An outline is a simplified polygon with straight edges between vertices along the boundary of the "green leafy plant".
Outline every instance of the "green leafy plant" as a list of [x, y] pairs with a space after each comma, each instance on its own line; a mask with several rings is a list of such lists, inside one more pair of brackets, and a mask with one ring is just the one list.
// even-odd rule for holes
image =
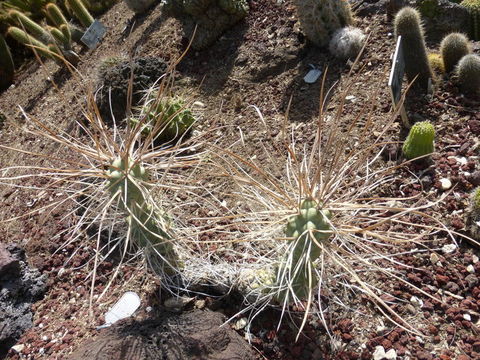
[[440, 50], [445, 68], [445, 71], [448, 73], [452, 72], [455, 68], [460, 59], [471, 52], [469, 42], [466, 36], [460, 33], [451, 33], [445, 37], [442, 41], [440, 46]]
[[402, 44], [404, 53], [405, 71], [409, 82], [413, 82], [426, 92], [428, 88], [429, 79], [433, 77], [432, 71], [428, 60], [420, 14], [418, 11], [410, 7], [404, 7], [396, 14], [394, 22], [395, 37], [402, 36]]
[[324, 47], [328, 45], [335, 31], [341, 28], [352, 25], [354, 21], [350, 6], [347, 1], [339, 0], [296, 0], [297, 11], [301, 26], [306, 36], [311, 42], [320, 47]]
[[410, 130], [402, 148], [404, 156], [408, 159], [413, 159], [425, 156], [431, 154], [434, 150], [434, 143], [435, 131], [434, 127], [431, 123], [427, 121], [423, 121], [414, 124]]
[[480, 94], [480, 56], [472, 54], [470, 54], [463, 57], [459, 62], [456, 71], [458, 78], [458, 82], [462, 91], [468, 95], [476, 96], [476, 95]]
[[470, 35], [472, 39], [476, 41], [480, 40], [480, 1], [478, 0], [464, 0], [459, 4], [461, 5], [468, 9], [468, 10], [470, 14], [471, 22]]

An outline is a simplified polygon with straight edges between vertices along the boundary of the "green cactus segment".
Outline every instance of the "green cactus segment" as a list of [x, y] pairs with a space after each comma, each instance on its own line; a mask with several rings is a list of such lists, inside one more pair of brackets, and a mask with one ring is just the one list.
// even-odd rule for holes
[[59, 7], [55, 4], [53, 3], [49, 3], [45, 8], [47, 16], [52, 22], [55, 26], [59, 28], [62, 25], [68, 25], [68, 23], [62, 12]]
[[463, 57], [460, 61], [458, 65], [457, 70], [458, 81], [462, 91], [467, 94], [474, 95], [480, 95], [480, 56], [474, 54], [470, 54]]
[[468, 9], [470, 16], [471, 25], [470, 28], [470, 35], [472, 40], [479, 41], [480, 39], [480, 0], [465, 0], [460, 3], [460, 5]]
[[7, 88], [12, 84], [14, 75], [14, 63], [8, 46], [3, 36], [0, 33], [0, 90], [3, 90]]
[[42, 27], [34, 21], [22, 13], [14, 10], [9, 11], [9, 16], [17, 22], [20, 28], [24, 28], [27, 32], [37, 39], [41, 41], [42, 43], [47, 44], [53, 42], [52, 36]]
[[32, 48], [32, 50], [48, 58], [56, 60], [58, 59], [58, 56], [62, 56], [59, 51], [55, 46], [47, 46], [30, 35], [21, 29], [16, 27], [10, 27], [6, 33], [17, 41], [23, 44]]
[[405, 72], [410, 83], [416, 79], [416, 83], [426, 92], [428, 88], [429, 80], [434, 77], [427, 57], [427, 53], [421, 21], [418, 11], [410, 7], [405, 7], [397, 13], [394, 21], [395, 37], [402, 36], [402, 44], [405, 62]]
[[430, 154], [434, 151], [434, 142], [435, 132], [434, 127], [428, 120], [423, 122], [419, 122], [413, 125], [405, 141], [402, 149], [404, 154], [407, 159], [413, 159]]
[[[195, 121], [195, 118], [190, 110], [186, 108], [184, 100], [173, 98], [168, 99], [154, 100], [153, 105], [147, 103], [142, 110], [141, 120], [144, 121], [142, 131], [145, 136], [149, 136], [153, 132], [153, 140], [158, 144], [165, 144], [181, 137], [191, 128]], [[131, 127], [137, 126], [140, 120], [138, 119], [131, 119]], [[144, 119], [145, 115], [148, 118]]]
[[346, 0], [296, 0], [297, 11], [301, 26], [306, 36], [311, 42], [320, 47], [324, 47], [328, 45], [333, 34], [336, 30], [353, 24], [353, 17], [350, 6]]
[[131, 230], [132, 238], [138, 248], [145, 249], [150, 253], [159, 254], [163, 261], [161, 265], [164, 271], [172, 275], [181, 265], [176, 256], [171, 242], [171, 238], [162, 226], [161, 219], [165, 217], [154, 209], [146, 200], [144, 191], [148, 190], [145, 183], [149, 178], [148, 172], [140, 163], [136, 163], [131, 159], [124, 159], [118, 158], [113, 161], [110, 168], [107, 173], [107, 177], [109, 181], [109, 190], [112, 196], [120, 196], [119, 207], [128, 214], [126, 220]]
[[440, 50], [445, 68], [445, 72], [449, 73], [454, 70], [455, 67], [462, 57], [470, 53], [470, 48], [468, 40], [463, 34], [459, 33], [451, 33], [445, 37], [442, 41], [440, 46]]
[[94, 21], [94, 19], [88, 11], [86, 7], [84, 5], [81, 0], [66, 0], [74, 15], [80, 22], [82, 25], [88, 28]]
[[289, 248], [278, 267], [276, 274], [277, 278], [276, 281], [278, 292], [276, 296], [278, 300], [288, 302], [294, 297], [301, 299], [307, 298], [312, 289], [317, 283], [313, 262], [320, 256], [321, 252], [320, 244], [328, 240], [331, 235], [331, 227], [329, 221], [331, 217], [330, 211], [318, 209], [318, 203], [312, 199], [306, 199], [301, 203], [299, 214], [291, 217], [288, 222], [285, 232], [291, 243]]
[[471, 207], [473, 210], [480, 211], [480, 187], [478, 187], [473, 191], [471, 199]]

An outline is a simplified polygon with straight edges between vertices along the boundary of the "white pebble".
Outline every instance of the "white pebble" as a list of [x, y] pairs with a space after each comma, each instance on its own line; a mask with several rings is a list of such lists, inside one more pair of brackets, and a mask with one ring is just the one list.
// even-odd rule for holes
[[454, 244], [448, 244], [442, 247], [442, 251], [447, 254], [452, 253], [456, 250], [457, 246]]
[[473, 265], [471, 264], [467, 266], [466, 270], [470, 273], [475, 273], [475, 269]]
[[471, 321], [471, 317], [470, 314], [463, 314], [463, 318], [468, 321]]
[[452, 186], [452, 182], [447, 178], [442, 178], [441, 180], [440, 178], [441, 187], [443, 191], [450, 189]]

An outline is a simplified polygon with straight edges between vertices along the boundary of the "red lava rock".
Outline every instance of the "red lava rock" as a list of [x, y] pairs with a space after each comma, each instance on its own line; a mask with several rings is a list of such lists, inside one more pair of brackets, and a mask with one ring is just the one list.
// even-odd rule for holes
[[469, 356], [462, 354], [458, 356], [456, 360], [471, 360], [471, 358]]
[[439, 330], [436, 326], [432, 325], [429, 325], [428, 328], [429, 333], [433, 335], [438, 335], [439, 331]]
[[448, 276], [437, 274], [436, 277], [436, 279], [439, 285], [442, 285], [447, 284], [450, 279]]
[[416, 359], [419, 360], [431, 360], [433, 359], [433, 355], [430, 353], [426, 351], [419, 350], [416, 354]]
[[353, 338], [353, 336], [351, 334], [347, 333], [342, 333], [342, 339], [346, 342], [350, 342]]
[[468, 123], [468, 125], [470, 129], [470, 131], [477, 135], [480, 134], [480, 121], [476, 120], [469, 120]]
[[475, 342], [472, 346], [472, 350], [476, 352], [480, 352], [480, 341]]

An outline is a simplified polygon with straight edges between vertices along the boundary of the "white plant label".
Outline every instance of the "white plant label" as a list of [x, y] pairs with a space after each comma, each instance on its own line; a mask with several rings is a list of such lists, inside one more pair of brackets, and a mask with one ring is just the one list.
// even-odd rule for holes
[[[405, 66], [403, 50], [402, 43], [401, 41], [402, 37], [398, 35], [395, 51], [393, 56], [391, 72], [389, 78], [388, 85], [391, 94], [394, 107], [396, 109], [401, 98], [402, 93], [401, 93], [404, 74], [405, 72]], [[408, 119], [404, 108], [402, 103], [400, 112], [403, 122], [405, 126], [410, 127]]]
[[305, 75], [304, 80], [306, 83], [311, 84], [315, 83], [319, 78], [322, 73], [321, 69], [313, 68]]
[[137, 310], [140, 305], [140, 299], [138, 295], [134, 292], [125, 292], [122, 296], [105, 315], [105, 321], [107, 326], [111, 325], [120, 320], [131, 316]]
[[95, 20], [86, 31], [80, 40], [83, 43], [90, 49], [92, 49], [96, 47], [105, 34], [106, 33], [106, 29], [104, 25], [99, 21]]

